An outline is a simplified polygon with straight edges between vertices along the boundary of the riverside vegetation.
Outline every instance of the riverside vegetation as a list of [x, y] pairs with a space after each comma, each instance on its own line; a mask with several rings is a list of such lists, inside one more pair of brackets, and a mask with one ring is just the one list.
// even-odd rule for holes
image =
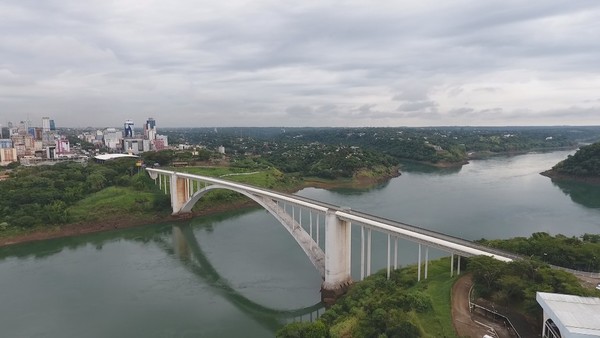
[[[448, 273], [449, 257], [429, 263], [429, 279], [416, 283], [417, 267], [415, 265], [392, 271], [388, 280], [385, 269], [352, 286], [346, 295], [340, 299], [317, 320], [311, 323], [290, 323], [277, 332], [279, 338], [324, 337], [456, 337], [452, 324], [450, 301], [451, 289], [457, 277], [449, 278]], [[575, 276], [568, 272], [557, 270], [538, 260], [526, 259], [506, 263], [486, 256], [478, 256], [463, 260], [468, 272], [472, 274], [475, 287], [475, 298], [482, 298], [507, 307], [513, 312], [519, 313], [530, 319], [530, 323], [541, 323], [542, 311], [535, 298], [537, 291], [569, 294], [583, 296], [600, 296], [600, 291], [583, 288]]]
[[600, 141], [589, 145], [583, 146], [573, 155], [555, 165], [552, 169], [541, 174], [554, 178], [572, 178], [586, 181], [586, 180], [598, 183], [600, 183]]
[[278, 332], [276, 336], [289, 338], [296, 337], [426, 337], [455, 337], [451, 316], [450, 301], [450, 290], [456, 278], [449, 278], [449, 258], [444, 258], [430, 262], [428, 279], [417, 283], [417, 269], [415, 265], [392, 271], [388, 280], [385, 269], [353, 285], [347, 293], [313, 323], [292, 323], [287, 325]]

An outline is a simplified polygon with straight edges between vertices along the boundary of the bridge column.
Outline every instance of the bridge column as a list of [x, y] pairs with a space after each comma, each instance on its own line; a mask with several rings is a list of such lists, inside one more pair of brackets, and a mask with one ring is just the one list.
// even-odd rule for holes
[[337, 218], [335, 212], [329, 211], [326, 213], [325, 228], [325, 280], [322, 285], [321, 292], [321, 299], [327, 304], [332, 304], [337, 298], [345, 293], [352, 282], [351, 273], [351, 223]]
[[189, 186], [187, 183], [187, 179], [179, 177], [176, 173], [172, 173], [170, 181], [170, 192], [173, 215], [179, 214], [182, 207], [190, 198], [189, 193]]

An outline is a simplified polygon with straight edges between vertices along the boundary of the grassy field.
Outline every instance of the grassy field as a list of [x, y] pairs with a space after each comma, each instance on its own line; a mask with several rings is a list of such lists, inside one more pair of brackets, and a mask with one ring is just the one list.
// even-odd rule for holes
[[[417, 283], [409, 289], [414, 290], [418, 290], [427, 293], [432, 301], [433, 313], [423, 316], [419, 316], [419, 321], [422, 327], [426, 329], [426, 333], [432, 337], [456, 337], [452, 323], [451, 310], [451, 290], [456, 278], [450, 278], [450, 258], [446, 257], [429, 263], [428, 270], [428, 279], [424, 281]], [[411, 266], [406, 268], [409, 275], [417, 276], [417, 266]]]
[[162, 197], [153, 192], [139, 191], [126, 187], [116, 187], [112, 186], [102, 190], [87, 197], [69, 208], [68, 211], [74, 222], [91, 222], [120, 215], [127, 216], [146, 217], [150, 218], [154, 216], [160, 208], [156, 208], [157, 204]]

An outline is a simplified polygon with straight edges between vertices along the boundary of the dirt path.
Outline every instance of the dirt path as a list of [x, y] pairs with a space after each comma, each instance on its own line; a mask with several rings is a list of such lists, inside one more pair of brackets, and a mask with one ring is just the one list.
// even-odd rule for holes
[[469, 292], [472, 285], [471, 275], [465, 275], [457, 280], [452, 289], [452, 318], [456, 333], [460, 337], [482, 337], [486, 334], [489, 334], [488, 329], [481, 325], [480, 325], [473, 321], [469, 307]]

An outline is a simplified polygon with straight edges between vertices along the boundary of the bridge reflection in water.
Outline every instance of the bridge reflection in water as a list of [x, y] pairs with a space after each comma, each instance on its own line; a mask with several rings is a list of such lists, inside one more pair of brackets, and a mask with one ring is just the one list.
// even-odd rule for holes
[[199, 244], [190, 225], [174, 225], [172, 228], [172, 245], [160, 237], [155, 239], [160, 246], [167, 251], [172, 252], [183, 262], [185, 267], [195, 275], [199, 277], [217, 293], [233, 305], [242, 312], [265, 328], [273, 332], [280, 328], [287, 323], [297, 321], [312, 321], [316, 319], [325, 311], [323, 303], [320, 302], [314, 305], [300, 309], [290, 310], [281, 310], [269, 308], [255, 302], [247, 298], [242, 294], [233, 288], [217, 271], [208, 259]]

